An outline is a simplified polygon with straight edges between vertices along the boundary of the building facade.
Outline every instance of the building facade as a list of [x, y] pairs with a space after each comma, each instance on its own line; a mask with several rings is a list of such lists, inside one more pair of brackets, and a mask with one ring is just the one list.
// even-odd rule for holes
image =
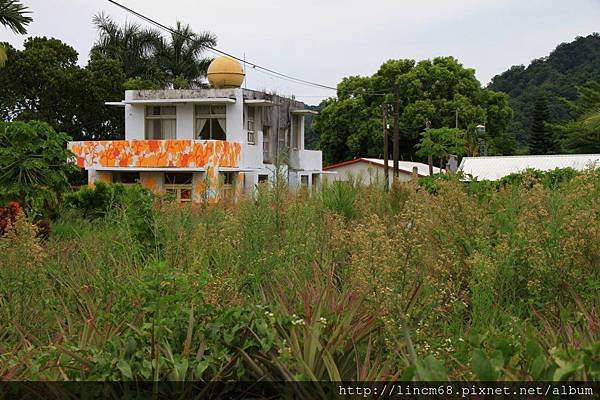
[[[358, 158], [351, 160], [342, 162], [324, 167], [326, 181], [347, 181], [351, 180], [366, 185], [370, 185], [383, 184], [385, 181], [384, 160], [372, 158]], [[402, 182], [406, 182], [419, 177], [429, 176], [429, 166], [423, 163], [407, 161], [399, 161], [399, 174], [397, 179]], [[392, 184], [394, 179], [393, 174], [393, 161], [388, 159], [389, 174], [388, 178], [389, 182], [388, 185]], [[436, 174], [445, 172], [439, 168], [434, 167], [432, 171]]]
[[88, 171], [88, 182], [92, 185], [95, 181], [130, 183], [138, 182], [156, 192], [169, 193], [182, 202], [213, 203], [225, 198], [234, 198], [255, 188], [258, 183], [273, 180], [276, 173], [286, 176], [291, 189], [301, 186], [315, 187], [319, 185], [322, 172], [322, 155], [320, 151], [311, 151], [304, 148], [304, 116], [314, 113], [306, 109], [304, 104], [293, 99], [239, 87], [241, 66], [233, 64], [239, 71], [232, 81], [227, 74], [234, 60], [222, 57], [215, 60], [208, 70], [212, 88], [190, 90], [126, 91], [124, 101], [106, 104], [125, 108], [125, 140], [70, 142], [69, 149], [76, 155], [78, 166]]

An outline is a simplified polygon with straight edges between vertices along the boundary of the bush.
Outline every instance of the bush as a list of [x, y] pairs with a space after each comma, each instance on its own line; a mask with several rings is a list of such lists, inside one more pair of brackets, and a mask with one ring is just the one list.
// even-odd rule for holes
[[91, 220], [110, 217], [128, 224], [128, 228], [132, 230], [134, 236], [142, 242], [149, 244], [154, 244], [154, 220], [153, 205], [154, 197], [152, 192], [139, 185], [127, 186], [120, 184], [106, 184], [98, 181], [93, 187], [84, 187], [65, 196], [65, 208], [63, 214], [71, 210], [78, 212], [87, 220]]

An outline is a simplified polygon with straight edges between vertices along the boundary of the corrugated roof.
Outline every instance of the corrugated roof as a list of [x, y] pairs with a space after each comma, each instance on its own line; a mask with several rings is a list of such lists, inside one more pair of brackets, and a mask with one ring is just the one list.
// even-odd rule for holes
[[478, 180], [498, 180], [505, 176], [515, 173], [523, 172], [527, 169], [534, 169], [543, 171], [547, 171], [559, 168], [565, 168], [570, 167], [577, 170], [584, 170], [591, 167], [600, 167], [600, 154], [587, 154], [583, 155], [539, 155], [517, 156], [464, 157], [458, 169], [467, 175], [471, 175]]

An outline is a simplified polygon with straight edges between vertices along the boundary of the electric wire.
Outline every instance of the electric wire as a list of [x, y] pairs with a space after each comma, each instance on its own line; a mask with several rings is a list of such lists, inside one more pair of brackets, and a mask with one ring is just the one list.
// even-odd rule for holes
[[[275, 76], [278, 78], [297, 83], [325, 89], [337, 91], [337, 88], [291, 76], [260, 65], [240, 58], [230, 53], [221, 50], [215, 47], [203, 45], [208, 49], [214, 52], [234, 59], [249, 66], [258, 71]], [[196, 41], [192, 36], [183, 34], [175, 30], [120, 3], [113, 0], [106, 0], [110, 3], [126, 11], [163, 30], [175, 35], [178, 35], [189, 41]]]

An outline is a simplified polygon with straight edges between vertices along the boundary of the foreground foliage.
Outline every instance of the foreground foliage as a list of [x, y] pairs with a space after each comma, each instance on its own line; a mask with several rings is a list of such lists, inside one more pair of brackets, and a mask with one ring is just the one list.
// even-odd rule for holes
[[600, 173], [554, 172], [550, 174], [529, 173], [494, 184], [479, 182], [466, 185], [452, 178], [428, 183], [428, 191], [413, 184], [395, 185], [390, 193], [341, 182], [323, 189], [323, 194], [289, 193], [283, 188], [260, 188], [255, 197], [227, 207], [191, 208], [147, 197], [141, 188], [103, 187], [74, 194], [46, 243], [36, 238], [35, 229], [21, 213], [0, 240], [0, 364], [1, 379], [94, 380], [372, 380], [389, 379], [420, 380], [469, 379], [551, 380], [600, 378], [600, 338], [598, 314], [600, 281]]

